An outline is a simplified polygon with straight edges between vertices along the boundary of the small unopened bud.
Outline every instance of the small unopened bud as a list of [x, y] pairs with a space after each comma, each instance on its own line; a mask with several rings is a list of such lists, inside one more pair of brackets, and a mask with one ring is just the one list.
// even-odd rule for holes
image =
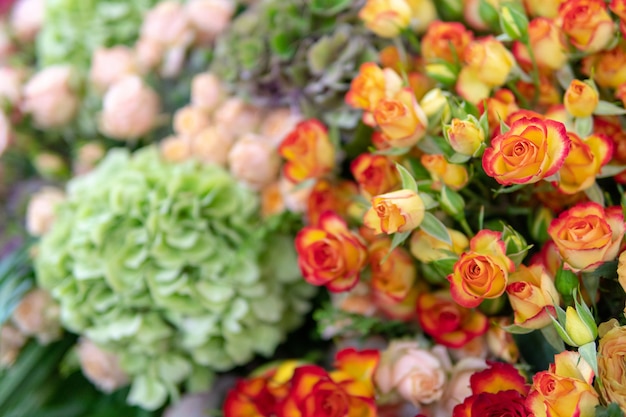
[[526, 256], [530, 247], [527, 243], [524, 237], [510, 226], [505, 226], [502, 233], [502, 240], [504, 241], [506, 248], [506, 254], [516, 265], [520, 265]]
[[518, 40], [525, 39], [528, 35], [528, 28], [529, 24], [528, 19], [522, 7], [515, 4], [506, 4], [500, 10], [500, 24], [502, 31], [506, 34], [513, 40]]
[[428, 64], [425, 66], [425, 70], [428, 76], [433, 79], [447, 86], [452, 86], [456, 81], [458, 76], [458, 72], [452, 64], [446, 63], [435, 63], [433, 64]]

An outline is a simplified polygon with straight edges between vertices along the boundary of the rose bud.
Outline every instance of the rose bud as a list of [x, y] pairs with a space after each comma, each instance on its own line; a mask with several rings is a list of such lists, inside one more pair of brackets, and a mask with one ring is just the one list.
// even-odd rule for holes
[[[478, 31], [486, 31], [490, 29], [490, 25], [494, 27], [498, 22], [497, 8], [502, 0], [489, 0], [482, 2], [479, 0], [463, 0], [463, 20], [472, 28]], [[481, 13], [481, 3], [483, 9]]]
[[576, 309], [572, 306], [568, 306], [565, 313], [566, 315], [566, 319], [564, 325], [565, 331], [570, 340], [565, 342], [573, 346], [581, 346], [595, 341], [597, 337], [598, 333], [597, 327], [592, 316], [585, 317], [580, 309]]
[[144, 75], [156, 68], [162, 61], [165, 53], [165, 47], [160, 43], [155, 40], [147, 38], [141, 38], [135, 43], [134, 50], [135, 48], [136, 59], [140, 74]]
[[593, 74], [593, 79], [599, 86], [604, 87], [617, 89], [622, 84], [626, 82], [626, 44], [621, 44], [608, 51], [604, 51], [598, 54], [587, 57], [583, 59], [583, 72], [588, 75]]
[[185, 11], [192, 25], [195, 29], [202, 43], [210, 43], [227, 28], [230, 23], [235, 10], [236, 3], [230, 0], [190, 0], [185, 5]]
[[106, 148], [101, 143], [95, 142], [89, 142], [79, 147], [76, 158], [74, 159], [72, 168], [74, 175], [82, 175], [93, 170], [98, 163], [106, 154]]
[[591, 116], [595, 110], [599, 102], [599, 95], [596, 89], [589, 84], [575, 79], [570, 84], [565, 93], [563, 100], [566, 109], [572, 116], [581, 118]]
[[383, 155], [376, 155], [368, 153], [363, 153], [353, 160], [350, 166], [351, 171], [361, 190], [369, 199], [373, 196], [386, 193], [393, 190], [400, 182], [399, 175], [394, 163], [387, 157]]
[[602, 396], [607, 403], [613, 402], [618, 404], [621, 409], [626, 409], [626, 384], [622, 376], [626, 374], [626, 360], [625, 356], [626, 348], [626, 326], [620, 326], [617, 320], [613, 319], [606, 323], [602, 323], [599, 328], [600, 339], [598, 349], [598, 377], [601, 382], [597, 385]]
[[27, 43], [33, 42], [44, 22], [45, 4], [45, 0], [18, 0], [12, 7], [10, 18], [10, 23], [14, 35], [20, 42]]
[[228, 128], [232, 135], [237, 136], [246, 133], [255, 131], [259, 126], [261, 119], [261, 111], [258, 107], [248, 103], [237, 97], [231, 97], [225, 101], [215, 110], [214, 117], [214, 122], [219, 125], [222, 125]]
[[479, 40], [475, 40], [468, 45], [463, 56], [465, 62], [468, 66], [476, 71], [479, 81], [490, 87], [495, 87], [504, 85], [508, 77], [510, 72], [515, 64], [515, 60], [513, 56], [501, 42], [492, 37], [488, 37]]
[[77, 351], [82, 371], [86, 378], [104, 392], [109, 393], [128, 384], [129, 378], [121, 368], [119, 364], [119, 359], [113, 354], [103, 350], [88, 339], [81, 339], [77, 346]]
[[206, 72], [208, 73], [201, 73], [194, 76], [191, 82], [191, 103], [193, 106], [201, 109], [208, 113], [212, 112], [223, 101], [225, 93], [224, 93], [221, 82], [214, 74]]
[[412, 11], [407, 0], [368, 0], [359, 12], [358, 16], [364, 23], [366, 27], [377, 35], [384, 38], [393, 38], [399, 35], [402, 30], [408, 28], [412, 15]]
[[228, 162], [230, 170], [234, 177], [246, 184], [251, 188], [255, 190], [259, 190], [268, 185], [277, 179], [280, 169], [280, 157], [272, 147], [264, 140], [260, 137], [254, 134], [247, 134], [237, 141], [231, 149], [228, 155]]
[[507, 283], [509, 272], [513, 272], [515, 267], [513, 261], [506, 256], [506, 248], [504, 243], [501, 239], [502, 233], [489, 230], [480, 230], [470, 241], [470, 250], [462, 254], [454, 266], [453, 273], [448, 278], [451, 294], [455, 301], [464, 307], [470, 308], [477, 307], [485, 299], [494, 299], [499, 297], [504, 293]]
[[516, 101], [515, 96], [509, 89], [500, 89], [493, 94], [493, 96], [488, 98], [484, 101], [479, 103], [478, 107], [482, 115], [486, 110], [490, 133], [491, 134], [499, 131], [501, 120], [507, 120], [509, 116], [519, 110]]
[[567, 417], [571, 416], [590, 417], [595, 416], [595, 408], [599, 403], [598, 395], [592, 385], [594, 374], [592, 369], [577, 351], [565, 351], [556, 355], [548, 370], [539, 372], [534, 375], [532, 388], [526, 400], [527, 406], [535, 416], [546, 416], [549, 409], [550, 416], [559, 417]]
[[309, 178], [319, 178], [331, 172], [335, 164], [335, 149], [329, 138], [327, 129], [321, 122], [315, 119], [308, 119], [298, 124], [293, 131], [287, 135], [279, 147], [278, 151], [281, 156], [287, 160], [283, 168], [283, 174], [293, 182], [301, 182]]
[[44, 290], [39, 288], [35, 288], [26, 294], [22, 299], [13, 312], [12, 321], [24, 336], [35, 336], [40, 344], [47, 344], [55, 340], [61, 335], [60, 314], [60, 309], [58, 305], [52, 298], [49, 293]]
[[164, 160], [176, 163], [186, 161], [192, 158], [191, 144], [189, 137], [169, 136], [159, 142], [159, 150]]
[[464, 234], [456, 230], [448, 229], [448, 232], [451, 237], [452, 245], [438, 239], [420, 229], [412, 234], [410, 241], [410, 250], [414, 257], [423, 263], [430, 263], [442, 259], [451, 257], [450, 252], [454, 254], [459, 255], [469, 247], [469, 241]]
[[189, 105], [181, 108], [176, 111], [173, 118], [173, 130], [176, 135], [192, 137], [196, 135], [209, 126], [210, 121], [207, 113], [200, 108]]
[[196, 159], [204, 163], [225, 166], [228, 158], [228, 154], [234, 142], [234, 138], [230, 132], [226, 127], [218, 125], [213, 125], [205, 128], [191, 138], [190, 143], [190, 152]]
[[603, 166], [609, 162], [613, 154], [613, 142], [607, 137], [603, 135], [592, 135], [583, 140], [579, 138], [576, 134], [568, 132], [568, 136], [571, 141], [571, 149], [562, 166], [559, 171], [559, 180], [556, 185], [559, 190], [567, 194], [575, 194], [591, 187], [595, 182], [596, 177], [600, 172]]
[[613, 39], [615, 29], [614, 24], [608, 12], [605, 2], [602, 0], [569, 0], [562, 3], [560, 7], [557, 21], [573, 45], [580, 50], [589, 53], [597, 52], [605, 48]]
[[565, 262], [574, 270], [593, 271], [604, 262], [616, 259], [625, 231], [624, 217], [620, 206], [605, 208], [594, 202], [588, 202], [578, 204], [570, 209], [561, 213], [557, 219], [553, 220], [549, 227], [548, 232], [556, 245], [560, 254]]
[[443, 155], [422, 154], [420, 161], [421, 163], [431, 176], [433, 182], [432, 187], [435, 190], [441, 190], [444, 185], [453, 190], [457, 191], [463, 188], [469, 180], [469, 175], [467, 169], [464, 165], [449, 163]]
[[447, 122], [450, 118], [450, 106], [446, 96], [441, 89], [435, 88], [428, 91], [422, 98], [419, 103], [420, 106], [428, 118], [431, 119], [435, 118], [439, 119], [443, 122]]
[[278, 147], [283, 140], [303, 119], [301, 115], [296, 113], [288, 108], [279, 108], [270, 111], [264, 118], [260, 127], [260, 132], [274, 147]]
[[571, 142], [567, 136], [565, 126], [561, 123], [551, 120], [542, 120], [538, 118], [523, 118], [513, 123], [508, 132], [496, 136], [491, 142], [491, 146], [485, 150], [482, 163], [485, 172], [499, 183], [503, 185], [535, 183], [558, 172], [570, 150]]
[[515, 325], [529, 329], [540, 329], [545, 327], [551, 325], [550, 315], [556, 315], [555, 304], [558, 305], [560, 301], [560, 296], [555, 286], [553, 277], [549, 275], [543, 266], [539, 265], [533, 265], [529, 267], [521, 265], [519, 270], [513, 273], [509, 277], [506, 291], [514, 313], [514, 321]]
[[71, 84], [71, 80], [73, 76], [72, 69], [68, 66], [52, 66], [44, 69], [33, 76], [24, 87], [24, 96], [21, 107], [24, 112], [32, 115], [35, 125], [43, 129], [62, 127], [71, 121], [74, 117], [78, 109], [79, 101]]
[[43, 236], [52, 226], [56, 217], [56, 206], [65, 201], [66, 197], [64, 192], [60, 189], [52, 187], [44, 187], [32, 196], [27, 208], [26, 219], [26, 228], [31, 235], [36, 236]]
[[465, 120], [461, 120], [457, 118], [452, 119], [451, 123], [444, 126], [444, 135], [452, 147], [456, 152], [464, 155], [473, 156], [480, 150], [485, 140], [485, 133], [476, 119], [472, 115]]
[[360, 272], [367, 260], [367, 251], [359, 236], [349, 230], [345, 221], [336, 214], [330, 211], [322, 214], [316, 226], [304, 227], [296, 237], [295, 244], [299, 257], [298, 262], [304, 278], [310, 284], [319, 286], [324, 285], [332, 292], [339, 292], [346, 291], [354, 287], [359, 282]]
[[98, 91], [103, 93], [114, 84], [126, 76], [138, 74], [138, 67], [134, 51], [125, 46], [117, 46], [110, 48], [100, 47], [94, 51], [89, 76], [90, 81]]
[[421, 44], [421, 50], [423, 58], [428, 62], [440, 60], [444, 60], [451, 63], [455, 63], [459, 59], [463, 57], [466, 46], [473, 40], [473, 33], [466, 28], [462, 23], [456, 22], [448, 22], [436, 21], [429, 25], [426, 33], [422, 39]]
[[420, 196], [412, 190], [404, 189], [385, 194], [379, 195], [372, 198], [372, 206], [365, 215], [364, 220], [364, 224], [378, 234], [384, 233], [388, 234], [408, 232], [417, 228], [421, 223], [425, 214], [425, 206]]
[[147, 85], [137, 76], [128, 76], [117, 82], [108, 90], [103, 99], [103, 108], [100, 121], [100, 129], [102, 133], [114, 139], [127, 140], [137, 139], [149, 133], [157, 124], [160, 107], [159, 97], [155, 91]]
[[425, 136], [428, 123], [426, 115], [419, 105], [413, 92], [409, 89], [403, 89], [390, 99], [385, 98], [379, 101], [374, 112], [374, 120], [384, 135], [390, 145], [394, 147], [410, 147], [416, 144]]

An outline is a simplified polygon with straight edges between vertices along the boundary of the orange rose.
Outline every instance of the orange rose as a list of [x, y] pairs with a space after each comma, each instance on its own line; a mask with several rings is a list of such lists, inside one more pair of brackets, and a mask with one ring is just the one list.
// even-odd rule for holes
[[[557, 70], [563, 67], [567, 62], [567, 49], [563, 34], [559, 27], [555, 25], [551, 19], [539, 17], [529, 22], [528, 33], [531, 47], [535, 57], [536, 62], [539, 68], [551, 71]], [[532, 68], [532, 62], [527, 47], [521, 42], [518, 41], [514, 43], [513, 50], [514, 55], [519, 63], [525, 68]]]
[[422, 164], [430, 174], [433, 181], [432, 188], [435, 190], [440, 190], [443, 185], [454, 190], [459, 190], [465, 186], [469, 180], [469, 176], [467, 169], [464, 165], [449, 163], [447, 161], [443, 155], [439, 155], [423, 154], [420, 160]]
[[486, 149], [483, 156], [482, 165], [485, 172], [499, 183], [503, 185], [535, 183], [558, 172], [570, 150], [571, 142], [567, 136], [565, 127], [562, 123], [551, 120], [541, 120], [537, 118], [524, 118], [513, 123], [508, 132], [496, 136], [492, 141], [490, 147]]
[[345, 100], [347, 104], [355, 108], [364, 110], [372, 113], [380, 100], [386, 97], [395, 95], [402, 87], [402, 80], [398, 74], [391, 68], [381, 69], [375, 62], [366, 62], [360, 66], [358, 75], [353, 79], [350, 89], [346, 95]]
[[555, 362], [551, 364], [548, 370], [537, 373], [533, 378], [533, 385], [526, 401], [526, 405], [533, 412], [535, 417], [569, 417], [573, 416], [586, 417], [595, 417], [595, 407], [599, 404], [598, 395], [591, 384], [593, 380], [593, 371], [586, 361], [582, 359], [579, 353], [572, 351], [566, 351], [555, 355]]
[[614, 402], [618, 404], [622, 410], [626, 408], [626, 381], [623, 379], [626, 374], [626, 327], [621, 325], [614, 319], [607, 323], [604, 323], [599, 326], [600, 338], [598, 349], [598, 376], [601, 382], [598, 386], [602, 396], [607, 403]]
[[436, 343], [453, 348], [460, 348], [476, 337], [482, 335], [487, 332], [489, 324], [486, 316], [476, 310], [471, 310], [460, 306], [451, 297], [449, 292], [444, 290], [432, 294], [424, 293], [419, 295], [417, 305], [417, 314], [420, 325], [426, 334], [432, 337]]
[[556, 316], [555, 304], [559, 305], [560, 301], [560, 297], [555, 285], [554, 280], [541, 265], [535, 265], [528, 267], [521, 265], [519, 270], [513, 273], [509, 277], [509, 283], [505, 289], [514, 312], [514, 323], [519, 326], [530, 329], [539, 329], [551, 325], [551, 321], [550, 316]]
[[375, 122], [382, 132], [390, 145], [394, 147], [409, 147], [418, 143], [425, 135], [428, 122], [426, 115], [419, 105], [414, 93], [410, 89], [406, 88], [399, 91], [393, 98], [380, 100], [373, 113]]
[[350, 181], [340, 181], [336, 183], [331, 182], [325, 179], [319, 179], [312, 189], [308, 197], [308, 203], [306, 212], [309, 224], [313, 225], [317, 224], [321, 215], [327, 211], [332, 211], [337, 213], [342, 216], [347, 215], [349, 208], [353, 200], [353, 197], [357, 195], [358, 191], [356, 184]]
[[377, 35], [384, 38], [393, 38], [399, 35], [402, 30], [408, 27], [410, 22], [412, 13], [411, 8], [406, 0], [367, 0], [366, 4], [359, 12], [359, 17], [364, 23], [366, 27]]
[[387, 157], [383, 155], [376, 155], [368, 153], [363, 153], [353, 160], [350, 166], [351, 171], [361, 190], [368, 197], [385, 193], [394, 189], [400, 182], [398, 172], [393, 162]]
[[523, 0], [526, 9], [530, 15], [535, 16], [539, 16], [549, 18], [554, 18], [558, 16], [558, 11], [560, 4], [567, 0]]
[[448, 22], [436, 21], [429, 25], [428, 29], [421, 41], [422, 53], [423, 58], [428, 62], [434, 62], [438, 60], [444, 60], [448, 62], [453, 63], [464, 56], [464, 51], [466, 47], [473, 39], [473, 33], [467, 29], [463, 24], [456, 22]]
[[482, 39], [473, 41], [466, 47], [464, 55], [464, 60], [466, 64], [477, 72], [478, 79], [487, 86], [492, 87], [496, 87], [505, 84], [507, 78], [515, 63], [514, 57], [501, 42], [492, 37], [487, 37]]
[[610, 161], [613, 153], [613, 143], [610, 139], [603, 135], [594, 135], [590, 136], [584, 140], [580, 139], [576, 134], [568, 132], [568, 137], [571, 141], [571, 148], [569, 153], [559, 171], [559, 180], [556, 185], [559, 190], [567, 194], [573, 194], [587, 189], [595, 183], [595, 178], [600, 172], [603, 166]]
[[286, 177], [293, 182], [300, 182], [309, 178], [318, 178], [330, 172], [335, 164], [335, 150], [328, 136], [327, 129], [322, 123], [315, 119], [310, 119], [299, 123], [293, 131], [284, 139], [279, 148], [279, 152], [287, 161], [283, 168], [283, 172]]
[[592, 115], [599, 102], [599, 96], [598, 91], [589, 84], [575, 79], [570, 84], [564, 95], [563, 102], [568, 112], [575, 117], [587, 117]]
[[561, 213], [558, 218], [552, 221], [548, 229], [548, 233], [554, 241], [562, 258], [572, 269], [588, 271], [594, 270], [604, 262], [615, 259], [617, 255], [624, 236], [625, 229], [624, 218], [621, 207], [617, 206], [605, 208], [594, 202], [578, 204], [570, 209]]
[[610, 50], [584, 58], [583, 63], [583, 72], [587, 75], [593, 74], [593, 78], [600, 87], [617, 88], [626, 81], [626, 45], [622, 43]]
[[608, 12], [605, 2], [602, 0], [567, 0], [559, 8], [559, 13], [557, 21], [573, 45], [580, 50], [586, 52], [591, 53], [603, 50], [613, 38], [615, 29], [614, 24]]
[[502, 233], [489, 230], [482, 230], [470, 240], [470, 250], [462, 255], [459, 260], [455, 263], [453, 273], [447, 277], [451, 285], [450, 290], [453, 299], [462, 306], [469, 308], [477, 307], [485, 299], [497, 298], [504, 293], [507, 284], [508, 274], [514, 270], [514, 262], [506, 256], [506, 248], [504, 243], [501, 239]]
[[317, 227], [305, 227], [296, 235], [295, 244], [299, 256], [298, 262], [304, 278], [310, 284], [319, 286], [324, 285], [332, 292], [347, 291], [358, 283], [360, 272], [367, 260], [367, 251], [359, 236], [351, 232], [343, 219], [333, 212], [326, 212], [321, 215]]
[[371, 273], [371, 282], [374, 299], [376, 304], [389, 315], [397, 319], [405, 320], [412, 317], [415, 311], [415, 301], [417, 294], [416, 280], [417, 274], [416, 268], [410, 255], [402, 247], [397, 247], [390, 253], [391, 241], [385, 238], [376, 240], [368, 247]]
[[372, 206], [365, 215], [364, 220], [364, 225], [373, 230], [378, 234], [383, 233], [389, 234], [400, 232], [400, 233], [410, 231], [418, 227], [424, 218], [425, 208], [424, 204], [420, 196], [412, 190], [403, 189], [385, 194], [379, 195], [372, 198]]

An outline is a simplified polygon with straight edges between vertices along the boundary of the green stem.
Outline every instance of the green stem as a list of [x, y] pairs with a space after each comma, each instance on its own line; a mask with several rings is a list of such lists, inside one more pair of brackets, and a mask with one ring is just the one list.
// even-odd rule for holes
[[533, 82], [535, 89], [532, 102], [533, 107], [535, 107], [539, 99], [540, 91], [540, 82], [539, 71], [535, 55], [530, 43], [530, 40], [527, 38], [524, 42], [527, 48], [532, 64], [532, 72], [531, 77], [532, 75]]
[[460, 219], [458, 219], [458, 221], [466, 235], [470, 238], [471, 238], [475, 235], [474, 234], [465, 217], [464, 216]]
[[393, 40], [394, 45], [398, 51], [399, 56], [401, 61], [399, 66], [401, 71], [401, 75], [405, 84], [405, 85], [409, 86], [409, 81], [406, 69], [406, 66], [408, 62], [408, 56], [405, 48], [401, 38], [396, 36]]

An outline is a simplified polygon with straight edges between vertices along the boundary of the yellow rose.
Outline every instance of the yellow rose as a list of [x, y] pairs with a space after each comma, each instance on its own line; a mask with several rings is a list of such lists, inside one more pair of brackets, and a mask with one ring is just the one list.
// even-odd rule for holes
[[565, 107], [570, 114], [575, 117], [587, 117], [592, 115], [599, 102], [599, 96], [597, 90], [590, 85], [579, 80], [574, 79], [570, 84], [566, 91], [563, 99]]
[[569, 194], [575, 194], [591, 187], [595, 182], [595, 178], [600, 172], [603, 166], [611, 159], [613, 147], [613, 143], [607, 136], [601, 135], [593, 135], [583, 140], [573, 133], [568, 132], [567, 135], [571, 142], [571, 146], [570, 151], [559, 171], [559, 181], [557, 185], [558, 189], [564, 193]]
[[425, 210], [424, 204], [420, 196], [412, 190], [405, 189], [376, 196], [372, 199], [372, 207], [366, 213], [364, 219], [364, 224], [379, 234], [384, 233], [388, 234], [411, 231], [419, 226], [424, 218]]
[[458, 153], [471, 156], [479, 150], [485, 139], [485, 134], [480, 126], [476, 123], [470, 120], [461, 120], [456, 118], [451, 121], [451, 123], [443, 128], [445, 135], [453, 149]]
[[505, 46], [499, 41], [492, 37], [489, 37], [471, 42], [466, 48], [464, 54], [464, 60], [469, 67], [475, 69], [479, 80], [486, 85], [490, 87], [500, 86], [504, 85], [511, 70], [515, 64], [515, 60], [513, 56]]
[[535, 265], [528, 267], [521, 265], [519, 270], [510, 275], [506, 291], [514, 313], [514, 323], [519, 326], [530, 329], [540, 329], [551, 324], [550, 315], [556, 315], [554, 304], [559, 304], [560, 298], [559, 294], [555, 287], [554, 278], [549, 275], [543, 266], [539, 265]]

